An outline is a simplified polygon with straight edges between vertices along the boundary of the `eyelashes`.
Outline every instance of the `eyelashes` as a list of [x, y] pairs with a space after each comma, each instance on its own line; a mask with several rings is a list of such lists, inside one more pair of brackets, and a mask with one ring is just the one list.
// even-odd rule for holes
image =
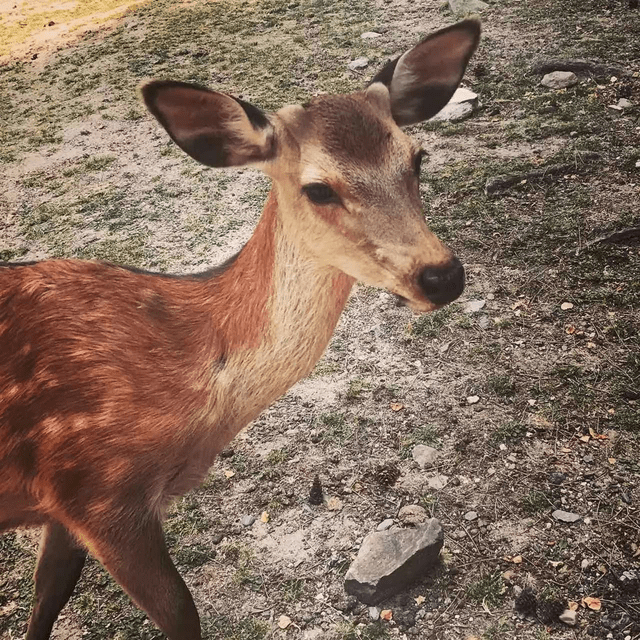
[[341, 200], [335, 191], [330, 187], [324, 183], [311, 183], [302, 187], [302, 191], [312, 203], [319, 205], [340, 204]]

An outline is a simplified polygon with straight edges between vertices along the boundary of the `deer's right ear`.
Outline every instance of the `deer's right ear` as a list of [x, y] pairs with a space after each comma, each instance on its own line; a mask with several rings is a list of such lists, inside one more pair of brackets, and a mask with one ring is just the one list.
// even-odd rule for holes
[[266, 115], [256, 107], [239, 99], [192, 84], [173, 81], [153, 81], [141, 87], [142, 96], [147, 107], [169, 134], [179, 147], [196, 160], [206, 165], [214, 167], [228, 167], [263, 162], [272, 158], [275, 154], [274, 133], [272, 125]]
[[374, 78], [370, 84], [380, 82], [387, 86], [390, 95], [392, 116], [399, 126], [407, 126], [427, 119], [433, 116], [444, 107], [453, 95], [461, 80], [467, 65], [479, 42], [480, 36], [480, 23], [475, 20], [466, 20], [434, 33], [398, 58], [388, 63]]

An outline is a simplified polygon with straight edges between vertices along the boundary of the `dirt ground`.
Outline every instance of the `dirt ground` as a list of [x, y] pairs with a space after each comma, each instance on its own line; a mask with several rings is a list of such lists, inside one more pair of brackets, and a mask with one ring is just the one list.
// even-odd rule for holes
[[[640, 12], [621, 0], [493, 0], [482, 14], [484, 37], [462, 84], [480, 95], [475, 115], [460, 123], [426, 123], [410, 130], [429, 153], [422, 175], [423, 204], [430, 226], [465, 262], [469, 285], [459, 302], [423, 318], [396, 306], [389, 293], [361, 286], [356, 288], [328, 350], [314, 371], [243, 432], [213, 467], [205, 485], [176, 504], [165, 525], [171, 551], [196, 600], [207, 638], [237, 640], [270, 638], [343, 640], [399, 638], [452, 639], [640, 638], [640, 262], [638, 233], [612, 234], [640, 226]], [[425, 34], [457, 19], [440, 0], [273, 0], [156, 2], [2, 2], [0, 88], [0, 260], [20, 261], [62, 256], [105, 260], [178, 273], [199, 271], [235, 253], [251, 234], [270, 186], [254, 171], [216, 171], [202, 167], [178, 151], [139, 103], [136, 91], [141, 81], [156, 76], [196, 82], [240, 96], [269, 111], [321, 92], [347, 92], [361, 87], [387, 59], [405, 50]], [[442, 522], [446, 537], [440, 565], [423, 581], [378, 608], [392, 610], [392, 620], [373, 620], [369, 609], [344, 594], [343, 578], [364, 537], [388, 517], [396, 521], [403, 505], [418, 505]], [[91, 562], [54, 630], [54, 639], [158, 638], [162, 637], [95, 562]], [[0, 638], [22, 638], [29, 612], [38, 531], [17, 531], [0, 536]], [[578, 85], [560, 91], [542, 87], [540, 62], [580, 59]], [[540, 605], [537, 615], [520, 614], [513, 604], [523, 588], [532, 589]], [[418, 443], [439, 449], [434, 465], [421, 470], [411, 456]], [[545, 615], [554, 606], [578, 608], [573, 628]], [[487, 179], [506, 174], [519, 175], [510, 187], [486, 194]], [[325, 504], [309, 505], [309, 492], [315, 475], [323, 484]], [[361, 55], [370, 60], [363, 72], [349, 72], [347, 64]], [[558, 509], [579, 515], [573, 524], [552, 515]], [[285, 630], [277, 625], [283, 614], [292, 621]], [[359, 37], [368, 30], [382, 34], [373, 40]]]

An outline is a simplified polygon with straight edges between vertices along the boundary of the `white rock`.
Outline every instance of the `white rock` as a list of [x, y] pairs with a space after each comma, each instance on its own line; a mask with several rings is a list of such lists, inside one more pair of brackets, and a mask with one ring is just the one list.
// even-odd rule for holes
[[575, 626], [577, 621], [577, 616], [576, 611], [571, 610], [567, 609], [559, 616], [560, 621], [570, 626]]
[[477, 100], [478, 96], [477, 94], [470, 90], [462, 87], [459, 87], [454, 93], [454, 94], [448, 103], [456, 103], [473, 102]]
[[381, 610], [376, 607], [369, 607], [368, 614], [369, 612], [369, 618], [374, 621], [378, 620], [380, 616], [380, 611]]
[[377, 526], [377, 531], [384, 531], [388, 529], [393, 525], [394, 521], [393, 519], [389, 518], [384, 520]]
[[362, 33], [360, 37], [363, 39], [374, 39], [379, 37], [383, 34], [381, 34], [377, 32], [370, 31]]
[[412, 457], [422, 469], [433, 464], [439, 455], [439, 451], [432, 447], [425, 445], [416, 445], [412, 451]]
[[563, 522], [572, 523], [576, 522], [581, 519], [581, 516], [577, 514], [561, 510], [555, 510], [552, 514], [553, 518]]
[[290, 618], [289, 617], [285, 615], [281, 615], [278, 620], [278, 627], [281, 629], [285, 629], [290, 626], [292, 622]]
[[471, 395], [473, 396], [469, 396], [466, 398], [467, 404], [472, 405], [477, 404], [480, 400], [479, 396], [475, 395]]
[[579, 81], [577, 75], [572, 72], [564, 71], [555, 71], [545, 75], [541, 82], [543, 86], [554, 89], [561, 89], [570, 87], [576, 85]]
[[472, 521], [477, 519], [478, 515], [477, 512], [473, 511], [468, 512], [464, 514], [464, 519], [468, 521]]
[[365, 57], [360, 57], [348, 63], [348, 68], [351, 70], [358, 70], [366, 68], [369, 64], [369, 59]]
[[465, 303], [463, 309], [465, 313], [472, 313], [477, 312], [484, 308], [486, 304], [486, 300], [482, 299], [473, 299], [475, 300], [470, 300]]
[[471, 116], [473, 112], [473, 105], [469, 102], [464, 102], [462, 103], [449, 103], [437, 114], [430, 120], [437, 121], [459, 122]]
[[633, 103], [627, 99], [625, 98], [621, 98], [616, 105], [624, 109], [633, 107]]
[[568, 302], [563, 302], [560, 307], [563, 311], [572, 309], [574, 306], [572, 303]]
[[445, 475], [441, 474], [437, 474], [427, 479], [427, 484], [430, 488], [435, 490], [439, 490], [443, 489], [446, 485], [448, 481], [449, 477]]

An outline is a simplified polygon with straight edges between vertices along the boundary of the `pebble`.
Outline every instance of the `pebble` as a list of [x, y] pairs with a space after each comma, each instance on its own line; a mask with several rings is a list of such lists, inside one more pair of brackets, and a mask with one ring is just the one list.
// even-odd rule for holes
[[376, 607], [369, 607], [368, 611], [369, 617], [372, 621], [376, 621], [379, 619], [380, 615], [380, 611], [381, 610]]
[[362, 69], [366, 68], [369, 64], [369, 59], [365, 57], [360, 57], [348, 63], [348, 68], [353, 71]]
[[561, 89], [570, 87], [576, 85], [579, 81], [577, 75], [572, 72], [562, 71], [555, 71], [544, 76], [541, 82], [542, 85], [548, 88], [555, 89]]
[[477, 512], [473, 511], [468, 512], [464, 514], [464, 519], [468, 521], [472, 521], [477, 519], [478, 515]]
[[573, 308], [574, 306], [572, 303], [568, 302], [563, 302], [561, 305], [561, 310], [569, 310]]
[[577, 616], [576, 611], [571, 610], [567, 609], [559, 616], [560, 621], [570, 626], [575, 626], [577, 621]]
[[248, 527], [252, 526], [256, 519], [254, 516], [250, 515], [246, 515], [241, 518], [241, 524], [246, 527]]
[[627, 99], [625, 98], [620, 98], [617, 104], [617, 106], [618, 106], [624, 109], [633, 107], [633, 103]]
[[415, 461], [422, 468], [433, 464], [439, 455], [439, 451], [432, 447], [425, 445], [416, 445], [412, 451], [412, 456]]
[[486, 304], [486, 300], [482, 299], [473, 299], [475, 300], [470, 300], [465, 303], [462, 310], [466, 313], [472, 313], [477, 312], [484, 308]]
[[384, 531], [388, 529], [393, 525], [394, 521], [392, 518], [390, 518], [383, 520], [377, 527], [377, 531]]
[[621, 500], [628, 505], [630, 505], [632, 504], [632, 500], [630, 494], [626, 493], [621, 493]]
[[446, 485], [448, 481], [448, 476], [441, 474], [437, 474], [432, 477], [428, 478], [427, 483], [430, 489], [439, 490], [443, 489]]
[[553, 472], [549, 474], [549, 480], [551, 484], [557, 485], [561, 485], [567, 478], [567, 477], [564, 473], [558, 472]]
[[577, 514], [561, 510], [555, 510], [552, 514], [553, 518], [563, 522], [572, 523], [576, 522], [581, 519], [581, 516]]
[[466, 398], [467, 404], [472, 405], [477, 404], [480, 400], [479, 396], [475, 395], [471, 395], [473, 396], [469, 396]]
[[594, 456], [590, 454], [588, 454], [583, 457], [583, 461], [588, 464], [592, 464], [594, 461]]
[[366, 40], [367, 39], [374, 39], [380, 37], [382, 34], [373, 31], [369, 31], [361, 34], [361, 38]]
[[433, 121], [438, 121], [459, 122], [471, 116], [474, 110], [473, 104], [469, 102], [465, 102], [461, 103], [449, 103], [430, 120]]

